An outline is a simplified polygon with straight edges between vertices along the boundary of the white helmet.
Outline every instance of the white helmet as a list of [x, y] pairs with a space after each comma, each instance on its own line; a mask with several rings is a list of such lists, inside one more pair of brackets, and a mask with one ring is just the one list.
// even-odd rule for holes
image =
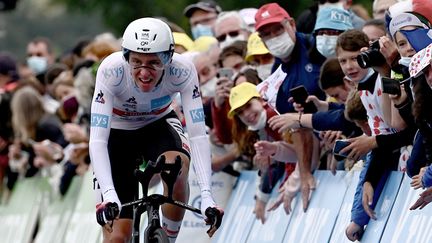
[[124, 32], [122, 44], [123, 50], [126, 60], [130, 51], [141, 53], [149, 53], [164, 54], [160, 56], [164, 64], [169, 63], [173, 54], [174, 50], [174, 40], [171, 29], [166, 23], [161, 20], [153, 18], [148, 17], [146, 18], [142, 18], [135, 20], [128, 25]]

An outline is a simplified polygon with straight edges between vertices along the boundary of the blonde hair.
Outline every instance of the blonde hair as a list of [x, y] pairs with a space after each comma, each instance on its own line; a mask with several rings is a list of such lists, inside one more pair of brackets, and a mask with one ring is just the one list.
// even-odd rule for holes
[[35, 139], [37, 125], [40, 119], [44, 116], [46, 112], [43, 105], [42, 97], [33, 87], [29, 86], [24, 86], [16, 91], [13, 96], [11, 103], [12, 120], [12, 124], [16, 139], [19, 138], [22, 142], [26, 142], [30, 139]]

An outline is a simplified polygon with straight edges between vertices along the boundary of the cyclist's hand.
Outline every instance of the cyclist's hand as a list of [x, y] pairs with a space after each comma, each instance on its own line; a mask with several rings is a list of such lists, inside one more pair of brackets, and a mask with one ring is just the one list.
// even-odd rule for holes
[[210, 237], [214, 236], [213, 235], [221, 225], [224, 212], [222, 209], [215, 207], [208, 207], [205, 211], [206, 220], [205, 220], [207, 225], [210, 225], [210, 229], [206, 232], [209, 236]]
[[105, 228], [108, 232], [112, 233], [112, 227], [114, 220], [115, 219], [119, 217], [120, 211], [117, 203], [109, 202], [102, 202], [104, 203], [99, 203], [96, 207], [96, 218], [98, 223]]

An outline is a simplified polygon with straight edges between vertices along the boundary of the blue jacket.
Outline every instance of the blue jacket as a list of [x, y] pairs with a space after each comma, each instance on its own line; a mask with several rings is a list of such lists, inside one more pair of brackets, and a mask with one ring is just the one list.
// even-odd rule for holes
[[325, 93], [319, 88], [318, 83], [321, 65], [325, 59], [320, 59], [313, 63], [308, 54], [311, 48], [314, 48], [315, 44], [315, 38], [313, 36], [296, 32], [296, 43], [290, 61], [284, 63], [277, 57], [272, 71], [275, 71], [282, 63], [282, 69], [287, 75], [280, 87], [277, 95], [276, 104], [277, 110], [281, 113], [294, 112], [293, 104], [288, 102], [288, 100], [291, 96], [289, 90], [300, 85], [304, 85], [309, 94], [317, 96], [320, 99], [325, 99]]

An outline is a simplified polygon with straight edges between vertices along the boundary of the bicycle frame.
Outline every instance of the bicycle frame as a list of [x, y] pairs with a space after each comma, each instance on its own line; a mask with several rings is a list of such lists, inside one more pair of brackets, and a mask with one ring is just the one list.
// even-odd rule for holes
[[[158, 160], [155, 162], [150, 161], [144, 171], [135, 170], [135, 174], [142, 187], [143, 197], [135, 201], [123, 204], [123, 207], [132, 206], [134, 207], [133, 212], [133, 225], [132, 242], [137, 243], [139, 242], [139, 231], [141, 215], [145, 212], [147, 212], [148, 221], [148, 225], [145, 230], [144, 235], [144, 239], [146, 243], [153, 232], [157, 229], [161, 228], [159, 212], [160, 206], [166, 203], [171, 204], [176, 206], [196, 213], [201, 214], [200, 210], [180, 201], [173, 200], [172, 196], [174, 184], [181, 169], [181, 160], [180, 156], [177, 156], [174, 164], [165, 164], [165, 156], [160, 156]], [[168, 190], [168, 196], [157, 194], [148, 195], [148, 185], [153, 175], [159, 173], [160, 173], [163, 181], [167, 184]]]

